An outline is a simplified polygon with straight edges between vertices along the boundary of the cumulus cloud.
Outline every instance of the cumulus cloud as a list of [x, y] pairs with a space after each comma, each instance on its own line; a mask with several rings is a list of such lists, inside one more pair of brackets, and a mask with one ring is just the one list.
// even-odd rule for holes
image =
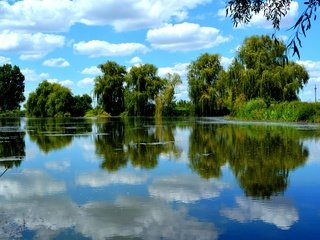
[[102, 73], [100, 69], [96, 66], [90, 66], [92, 67], [88, 67], [82, 70], [81, 73], [85, 75], [100, 75]]
[[50, 75], [47, 73], [38, 73], [34, 70], [33, 69], [25, 68], [26, 69], [21, 69], [21, 71], [25, 77], [25, 80], [28, 81], [39, 81], [49, 78]]
[[143, 62], [142, 59], [136, 56], [134, 57], [130, 60], [130, 63], [133, 65], [138, 65], [142, 63]]
[[228, 68], [231, 64], [233, 60], [233, 58], [230, 58], [222, 56], [221, 59], [221, 63], [224, 68], [224, 69], [228, 69]]
[[100, 171], [102, 172], [95, 172], [82, 175], [78, 176], [76, 180], [76, 181], [78, 185], [94, 187], [101, 187], [110, 185], [115, 184], [122, 184], [135, 185], [144, 183], [147, 179], [147, 176], [143, 175], [135, 175], [130, 173], [124, 172], [109, 173]]
[[116, 44], [98, 40], [93, 40], [86, 42], [82, 41], [73, 45], [73, 50], [74, 48], [75, 53], [80, 54], [87, 55], [90, 57], [97, 57], [120, 56], [124, 56], [131, 55], [138, 52], [142, 53], [146, 53], [150, 50], [144, 45], [140, 43], [120, 43]]
[[0, 56], [0, 66], [4, 65], [5, 64], [11, 64], [11, 59], [3, 56]]
[[165, 177], [156, 178], [149, 187], [148, 189], [151, 196], [169, 201], [176, 201], [186, 203], [191, 203], [203, 199], [209, 199], [218, 197], [223, 189], [227, 187], [227, 185], [221, 182], [217, 181], [205, 181], [199, 177], [194, 175], [183, 175], [179, 176], [175, 176]]
[[220, 211], [222, 215], [236, 221], [242, 222], [257, 221], [257, 220], [272, 224], [283, 230], [289, 230], [293, 224], [299, 220], [299, 216], [297, 210], [292, 203], [283, 197], [276, 197], [269, 200], [252, 200], [245, 198], [241, 197], [237, 197], [236, 202], [239, 207], [237, 208], [225, 208]]
[[151, 44], [154, 48], [163, 50], [172, 51], [187, 51], [211, 48], [225, 42], [229, 41], [231, 37], [226, 37], [222, 35], [218, 29], [211, 27], [202, 27], [198, 24], [185, 22], [178, 24], [167, 24], [162, 27], [152, 29], [147, 32], [147, 39]]
[[94, 78], [90, 78], [88, 77], [83, 79], [79, 81], [78, 82], [77, 84], [78, 86], [79, 87], [93, 86], [94, 84]]
[[43, 63], [44, 66], [53, 67], [66, 67], [70, 66], [70, 63], [63, 58], [59, 57], [61, 58], [53, 58], [45, 60]]
[[157, 26], [172, 19], [181, 21], [188, 16], [188, 11], [199, 5], [210, 2], [210, 0], [162, 0], [158, 1], [150, 0], [141, 1], [123, 0], [122, 1], [114, 0], [106, 1], [102, 0], [98, 0], [94, 2], [85, 0], [78, 0], [74, 1], [68, 0], [45, 0], [41, 1], [33, 0], [26, 0], [24, 1], [16, 1], [10, 4], [5, 1], [0, 1], [0, 7], [1, 11], [0, 18], [0, 29], [11, 29], [38, 32], [65, 32], [69, 30], [71, 26], [77, 23], [82, 23], [88, 25], [111, 25], [118, 31], [123, 31], [153, 27]]
[[1, 44], [0, 47], [0, 51], [7, 52], [15, 52], [20, 54], [20, 60], [34, 60], [41, 59], [49, 53], [56, 49], [64, 46], [65, 39], [63, 36], [50, 34], [37, 33], [33, 34], [12, 32], [5, 31], [0, 34], [0, 40]]

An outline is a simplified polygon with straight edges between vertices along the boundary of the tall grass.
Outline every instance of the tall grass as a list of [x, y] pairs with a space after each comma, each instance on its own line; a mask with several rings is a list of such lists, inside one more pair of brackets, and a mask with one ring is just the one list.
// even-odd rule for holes
[[263, 99], [256, 99], [245, 103], [239, 106], [232, 112], [232, 116], [236, 118], [250, 120], [261, 120], [274, 121], [297, 122], [303, 122], [320, 123], [320, 103], [311, 103], [295, 101], [291, 102], [272, 103], [268, 106]]

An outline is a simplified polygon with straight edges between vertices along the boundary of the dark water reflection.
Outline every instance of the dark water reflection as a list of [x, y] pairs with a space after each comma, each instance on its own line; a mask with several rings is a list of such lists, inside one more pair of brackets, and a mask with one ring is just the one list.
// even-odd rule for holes
[[241, 124], [212, 119], [157, 120], [153, 119], [114, 119], [104, 120], [80, 119], [0, 119], [0, 169], [3, 174], [0, 179], [0, 239], [107, 239], [111, 238], [154, 239], [272, 239], [315, 239], [319, 235], [320, 213], [318, 206], [320, 195], [320, 127], [308, 125]]

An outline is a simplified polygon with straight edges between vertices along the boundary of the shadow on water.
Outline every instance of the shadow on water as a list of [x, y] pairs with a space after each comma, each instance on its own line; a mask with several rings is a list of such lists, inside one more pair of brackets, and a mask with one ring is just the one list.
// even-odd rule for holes
[[221, 170], [224, 165], [228, 164], [246, 195], [256, 198], [268, 198], [281, 193], [288, 187], [288, 177], [290, 172], [305, 163], [309, 155], [308, 150], [303, 144], [301, 139], [313, 137], [310, 131], [300, 131], [294, 128], [288, 127], [272, 126], [250, 125], [203, 124], [196, 124], [192, 129], [189, 142], [190, 142], [189, 155], [190, 167], [201, 176], [207, 179], [213, 177], [217, 178], [221, 176]]
[[21, 124], [20, 119], [1, 118], [0, 121], [0, 167], [5, 169], [0, 173], [0, 177], [9, 169], [15, 167], [20, 167], [22, 160], [26, 157], [25, 148], [25, 143], [24, 139], [25, 135], [25, 132], [21, 130]]

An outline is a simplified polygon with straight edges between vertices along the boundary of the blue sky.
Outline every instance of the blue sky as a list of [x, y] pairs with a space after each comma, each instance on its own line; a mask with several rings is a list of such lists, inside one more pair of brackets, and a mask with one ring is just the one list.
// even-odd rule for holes
[[[260, 15], [255, 16], [250, 24], [234, 28], [231, 19], [225, 17], [225, 1], [219, 0], [91, 0], [23, 0], [19, 1], [5, 0], [0, 0], [0, 65], [7, 63], [18, 65], [26, 78], [25, 87], [25, 96], [35, 90], [39, 83], [45, 79], [59, 83], [70, 88], [74, 94], [92, 93], [95, 76], [100, 74], [97, 66], [109, 60], [114, 61], [129, 68], [134, 65], [144, 63], [151, 63], [158, 67], [158, 75], [175, 72], [181, 75], [183, 82], [176, 91], [176, 99], [188, 99], [188, 93], [186, 77], [186, 66], [204, 52], [220, 54], [223, 65], [227, 67], [235, 55], [238, 48], [246, 37], [256, 34], [272, 34], [274, 31], [269, 23]], [[302, 101], [314, 101], [314, 88], [317, 83], [320, 97], [320, 63], [317, 45], [319, 38], [319, 24], [315, 22], [303, 42], [303, 47], [301, 51], [301, 59], [291, 58], [305, 66], [309, 72], [311, 78], [300, 95]], [[304, 8], [303, 1], [293, 1], [290, 11], [281, 23], [282, 29], [278, 34], [285, 42], [294, 32], [289, 30]]]

